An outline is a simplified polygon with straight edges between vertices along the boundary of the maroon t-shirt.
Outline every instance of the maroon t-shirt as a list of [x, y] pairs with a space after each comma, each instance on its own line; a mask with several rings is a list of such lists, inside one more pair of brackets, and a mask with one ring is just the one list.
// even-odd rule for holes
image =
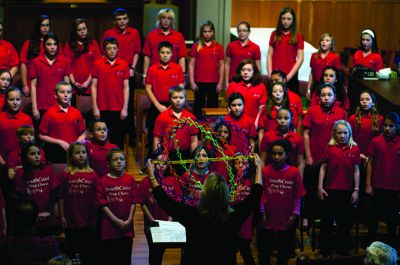
[[104, 145], [100, 145], [99, 143], [91, 141], [90, 143], [89, 141], [84, 144], [86, 145], [88, 154], [89, 162], [90, 167], [96, 172], [99, 177], [106, 175], [109, 171], [106, 160], [107, 153], [113, 148], [117, 148], [118, 146], [107, 141]]
[[357, 143], [360, 150], [360, 153], [366, 155], [368, 150], [368, 147], [374, 137], [376, 137], [382, 130], [383, 122], [383, 118], [380, 114], [377, 118], [379, 132], [375, 133], [372, 130], [372, 117], [371, 113], [366, 114], [361, 114], [360, 119], [361, 123], [359, 127], [355, 114], [352, 115], [349, 120], [352, 129], [353, 137], [354, 141]]
[[182, 175], [181, 180], [181, 184], [183, 189], [184, 199], [184, 203], [189, 205], [193, 207], [197, 207], [200, 197], [203, 186], [206, 180], [212, 172], [212, 171], [208, 170], [205, 174], [201, 175], [196, 172], [194, 170], [190, 172], [190, 175], [186, 172]]
[[[106, 175], [101, 178], [101, 191], [98, 197], [98, 202], [102, 207], [107, 206], [115, 216], [122, 220], [127, 220], [130, 214], [131, 206], [137, 203], [137, 190], [135, 178], [125, 172], [121, 177], [115, 178]], [[131, 228], [124, 231], [119, 228], [106, 216], [104, 216], [102, 221], [101, 232], [101, 239], [109, 239], [125, 237], [134, 237], [133, 224]]]
[[[253, 181], [249, 178], [244, 178], [241, 176], [236, 175], [235, 182], [237, 183], [235, 195], [233, 203], [232, 202], [233, 205], [244, 200], [245, 198], [249, 196], [252, 182]], [[253, 237], [252, 224], [254, 216], [253, 212], [245, 221], [241, 226], [239, 231], [238, 234], [239, 237], [247, 239], [251, 239]]]
[[97, 214], [96, 199], [97, 192], [100, 192], [99, 178], [93, 170], [92, 172], [76, 172], [75, 174], [67, 173], [62, 173], [60, 177], [61, 183], [60, 196], [64, 201], [64, 214], [67, 221], [68, 228], [80, 228], [90, 226], [95, 228]]
[[298, 200], [305, 195], [305, 190], [303, 186], [300, 174], [297, 168], [285, 164], [281, 169], [274, 168], [272, 165], [267, 165], [262, 169], [263, 185], [263, 198], [262, 203], [267, 220], [264, 228], [274, 230], [288, 230], [287, 222], [296, 209], [296, 200]]

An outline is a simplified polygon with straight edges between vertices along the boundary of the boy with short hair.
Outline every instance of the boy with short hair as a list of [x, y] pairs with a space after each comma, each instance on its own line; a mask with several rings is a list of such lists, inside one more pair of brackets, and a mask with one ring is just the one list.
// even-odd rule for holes
[[39, 127], [39, 139], [46, 143], [45, 150], [46, 156], [51, 163], [56, 164], [65, 164], [66, 160], [66, 152], [72, 142], [84, 140], [86, 135], [85, 129], [86, 130], [82, 115], [81, 115], [80, 111], [70, 105], [72, 94], [72, 86], [67, 82], [63, 81], [58, 83], [55, 88], [55, 96], [57, 103], [50, 107], [43, 117]]
[[[153, 151], [161, 147], [160, 145], [164, 145], [170, 155], [177, 152], [175, 145], [175, 140], [178, 140], [177, 145], [179, 148], [179, 152], [187, 155], [197, 147], [198, 143], [198, 129], [193, 125], [189, 125], [188, 118], [193, 121], [197, 118], [185, 108], [186, 98], [186, 94], [183, 87], [176, 86], [171, 88], [169, 91], [169, 97], [171, 105], [167, 110], [158, 115], [155, 124], [154, 132]], [[171, 138], [174, 134], [175, 138]]]
[[99, 177], [106, 175], [109, 171], [106, 161], [106, 157], [108, 152], [112, 149], [117, 147], [117, 145], [113, 144], [108, 141], [108, 130], [107, 125], [105, 121], [101, 119], [97, 119], [92, 123], [88, 129], [89, 131], [89, 138], [90, 140], [85, 143], [87, 149], [90, 167], [94, 170]]
[[[16, 133], [17, 139], [19, 143], [19, 148], [11, 152], [7, 158], [8, 176], [11, 179], [13, 179], [15, 175], [16, 170], [17, 170], [22, 167], [21, 154], [21, 147], [29, 143], [34, 143], [35, 141], [35, 132], [34, 128], [30, 125], [23, 125], [18, 128]], [[41, 148], [41, 154], [42, 164], [46, 164], [46, 161], [45, 157], [44, 152]]]
[[93, 114], [96, 119], [101, 118], [105, 120], [111, 130], [110, 138], [111, 142], [117, 144], [122, 150], [124, 147], [123, 141], [126, 128], [126, 118], [128, 114], [129, 90], [129, 69], [128, 65], [124, 60], [117, 58], [119, 47], [118, 41], [114, 38], [105, 38], [103, 45], [103, 48], [105, 52], [105, 56], [95, 62], [92, 75], [92, 102]]
[[173, 53], [173, 47], [171, 43], [167, 41], [163, 41], [158, 45], [159, 57], [159, 63], [153, 64], [148, 70], [145, 82], [145, 90], [152, 104], [147, 116], [146, 125], [148, 129], [148, 144], [152, 143], [155, 118], [169, 107], [170, 103], [169, 98], [170, 98], [169, 89], [176, 86], [184, 87], [184, 76], [181, 67], [177, 64], [171, 61]]

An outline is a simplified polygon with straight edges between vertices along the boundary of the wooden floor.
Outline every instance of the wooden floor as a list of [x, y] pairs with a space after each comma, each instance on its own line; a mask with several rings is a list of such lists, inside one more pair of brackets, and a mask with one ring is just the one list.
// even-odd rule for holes
[[[148, 248], [146, 238], [143, 231], [143, 212], [138, 204], [134, 220], [135, 232], [136, 237], [134, 239], [132, 255], [132, 265], [144, 265], [148, 264]], [[134, 152], [131, 148], [128, 153], [129, 157], [128, 172], [133, 175], [138, 182], [145, 176], [140, 170], [139, 166], [135, 160]], [[298, 247], [296, 250], [296, 255], [307, 255], [311, 258], [320, 258], [318, 251], [312, 251], [311, 244], [311, 236], [304, 233], [304, 249], [303, 253]], [[164, 256], [163, 261], [163, 265], [179, 265], [180, 257], [180, 249], [167, 249]], [[253, 257], [257, 260], [257, 254], [255, 248], [255, 244], [252, 244], [253, 253]], [[352, 254], [354, 255], [366, 253], [361, 247], [357, 254], [353, 249]], [[238, 253], [238, 265], [244, 265], [243, 260]], [[293, 258], [289, 261], [289, 265], [294, 265], [297, 259]], [[361, 233], [366, 233], [366, 228], [361, 226]], [[272, 258], [271, 265], [277, 264], [275, 258]], [[299, 231], [298, 232], [298, 239], [300, 238]]]

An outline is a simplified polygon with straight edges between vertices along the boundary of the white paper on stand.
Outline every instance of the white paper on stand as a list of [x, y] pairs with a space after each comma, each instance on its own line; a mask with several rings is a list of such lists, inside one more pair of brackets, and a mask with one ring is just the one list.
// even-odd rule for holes
[[152, 236], [153, 243], [185, 243], [186, 241], [186, 232], [185, 227], [180, 224], [179, 222], [167, 221], [155, 220], [159, 223], [159, 227], [150, 227], [151, 236]]

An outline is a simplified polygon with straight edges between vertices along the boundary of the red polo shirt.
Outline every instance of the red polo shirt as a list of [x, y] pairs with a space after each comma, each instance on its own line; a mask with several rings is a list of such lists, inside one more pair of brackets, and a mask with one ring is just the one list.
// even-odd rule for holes
[[[175, 140], [178, 140], [178, 145], [181, 151], [186, 150], [190, 150], [191, 142], [191, 136], [198, 134], [198, 130], [195, 125], [190, 125], [190, 122], [186, 121], [185, 123], [186, 118], [191, 118], [192, 122], [196, 120], [196, 117], [186, 109], [184, 108], [179, 119], [175, 116], [170, 106], [166, 111], [160, 113], [156, 119], [154, 129], [153, 136], [160, 138], [162, 144], [167, 150], [172, 151], [176, 151], [175, 144]], [[173, 138], [171, 137], [176, 136]]]
[[297, 60], [297, 50], [304, 50], [304, 37], [298, 32], [296, 36], [297, 40], [297, 44], [290, 44], [291, 34], [285, 34], [282, 32], [280, 41], [273, 41], [276, 35], [276, 31], [273, 31], [270, 37], [269, 46], [272, 46], [274, 49], [272, 57], [272, 69], [279, 69], [285, 73], [288, 74], [291, 70], [295, 64]]
[[280, 169], [275, 168], [271, 165], [267, 165], [262, 169], [263, 185], [263, 206], [265, 214], [267, 218], [264, 228], [274, 230], [288, 230], [287, 223], [289, 218], [296, 210], [296, 200], [300, 200], [300, 198], [306, 194], [305, 190], [303, 186], [299, 170], [293, 166], [285, 165]]
[[195, 64], [194, 69], [195, 67], [194, 76], [195, 82], [218, 83], [220, 78], [219, 73], [219, 62], [224, 59], [224, 51], [222, 45], [213, 41], [209, 46], [203, 45], [198, 51], [199, 43], [195, 43], [192, 47], [190, 53], [190, 57], [195, 57]]
[[[371, 127], [373, 122], [371, 113], [367, 113], [369, 114], [361, 114], [360, 120], [361, 122], [360, 126], [358, 125], [356, 116], [354, 114], [350, 117], [349, 122], [351, 126], [354, 140], [357, 143], [360, 150], [360, 153], [366, 155], [368, 150], [368, 147], [373, 138], [379, 134], [373, 132]], [[378, 124], [379, 132], [383, 131], [382, 130], [383, 124], [383, 117], [380, 115], [378, 115]]]
[[105, 31], [102, 38], [102, 42], [101, 46], [103, 47], [103, 43], [106, 38], [110, 37], [114, 37], [118, 42], [119, 47], [118, 56], [120, 58], [127, 62], [130, 67], [133, 61], [134, 54], [139, 54], [141, 51], [141, 42], [139, 32], [134, 28], [128, 26], [125, 30], [121, 32], [118, 28], [114, 27]]
[[[263, 108], [261, 112], [260, 117], [258, 121], [258, 125], [257, 128], [263, 128], [265, 132], [270, 131], [276, 131], [278, 128], [278, 124], [276, 120], [277, 111], [282, 106], [274, 106], [271, 111], [270, 113], [270, 117], [268, 116], [266, 108]], [[292, 106], [290, 104], [289, 108], [294, 116], [292, 118], [294, 127], [297, 128], [298, 122], [297, 110]]]
[[[30, 41], [29, 39], [25, 41], [21, 49], [20, 56], [20, 62], [23, 63], [27, 64], [28, 68], [34, 58], [32, 58], [28, 59], [29, 45]], [[44, 53], [43, 43], [43, 39], [41, 39], [40, 44], [40, 50], [39, 55], [43, 55]], [[58, 55], [63, 55], [63, 48], [61, 43], [59, 43], [58, 48]]]
[[71, 73], [70, 65], [68, 60], [65, 57], [57, 55], [53, 63], [50, 65], [48, 61], [44, 55], [41, 55], [34, 59], [30, 67], [30, 79], [37, 79], [36, 92], [37, 106], [39, 110], [45, 110], [49, 109], [52, 105], [56, 103], [56, 100], [54, 96], [55, 87], [58, 82], [63, 81], [65, 76], [69, 76]]
[[372, 139], [368, 149], [368, 155], [374, 159], [373, 167], [372, 180], [372, 187], [378, 189], [395, 190], [399, 191], [400, 189], [400, 137], [396, 136], [392, 139], [385, 138], [382, 134]]
[[[291, 131], [284, 135], [280, 132], [277, 130], [272, 130], [274, 131], [269, 131], [265, 133], [264, 134], [261, 143], [260, 148], [260, 152], [261, 152], [265, 151], [270, 152], [271, 144], [276, 141], [279, 140], [286, 140], [290, 142], [292, 147], [292, 151], [290, 154], [290, 164], [294, 166], [298, 166], [297, 163], [297, 156], [300, 155], [304, 155], [304, 141], [302, 136], [296, 133]], [[270, 163], [270, 157], [267, 158], [267, 163]]]
[[61, 174], [60, 179], [61, 181], [60, 198], [64, 200], [64, 214], [67, 221], [68, 228], [81, 228], [89, 226], [93, 228], [96, 226], [97, 217], [96, 198], [97, 193], [101, 192], [99, 178], [96, 173], [92, 171], [93, 172], [77, 172], [74, 174], [67, 173], [65, 172]]
[[8, 112], [0, 112], [0, 154], [5, 161], [9, 154], [16, 149], [19, 149], [19, 145], [16, 134], [18, 128], [23, 125], [29, 125], [33, 126], [33, 123], [31, 117], [20, 111], [13, 115]]
[[237, 119], [228, 113], [224, 118], [224, 119], [230, 126], [231, 139], [230, 144], [236, 147], [237, 151], [247, 155], [251, 149], [249, 145], [249, 138], [253, 139], [257, 137], [257, 133], [255, 125], [254, 120], [247, 115], [242, 113], [242, 116]]
[[302, 117], [303, 115], [303, 107], [301, 99], [297, 94], [288, 89], [287, 92], [288, 92], [289, 106], [293, 108], [296, 111], [297, 117]]
[[[335, 106], [339, 107], [345, 110], [348, 110], [350, 106], [350, 103], [347, 94], [346, 94], [343, 101], [341, 101], [336, 98], [335, 101]], [[319, 96], [318, 96], [316, 91], [314, 90], [312, 93], [311, 97], [310, 106], [320, 105], [321, 104], [321, 100]]]
[[314, 82], [319, 82], [323, 74], [324, 69], [329, 66], [334, 67], [340, 71], [342, 67], [339, 56], [335, 53], [331, 51], [323, 58], [322, 59], [322, 54], [321, 54], [317, 52], [311, 55], [310, 64]]
[[372, 52], [366, 56], [365, 57], [362, 50], [357, 50], [354, 55], [353, 59], [353, 63], [352, 67], [354, 67], [357, 65], [362, 65], [362, 66], [373, 70], [377, 72], [383, 68], [383, 60], [380, 54]]
[[267, 94], [265, 86], [262, 82], [254, 87], [252, 84], [246, 84], [242, 81], [238, 83], [234, 82], [230, 83], [227, 90], [226, 97], [228, 99], [230, 94], [235, 93], [240, 93], [244, 98], [244, 110], [243, 112], [255, 121], [259, 111], [259, 107], [265, 105], [267, 101]]
[[[93, 70], [94, 62], [101, 58], [100, 50], [96, 41], [92, 40], [88, 47], [88, 52], [78, 55], [76, 55], [74, 51], [70, 48], [69, 43], [66, 43], [64, 50], [65, 57], [70, 60], [70, 64], [73, 76], [74, 76], [75, 82], [81, 83], [81, 84], [85, 82], [91, 74]], [[82, 52], [83, 46], [78, 44], [78, 49]], [[88, 95], [91, 92], [90, 87], [89, 87], [86, 92]]]
[[71, 143], [77, 140], [77, 139], [85, 130], [85, 125], [80, 111], [73, 107], [69, 106], [66, 112], [60, 108], [59, 104], [55, 104], [45, 113], [41, 121], [39, 128], [39, 134], [46, 135], [58, 139], [60, 139], [68, 143]]
[[158, 28], [151, 31], [147, 36], [144, 45], [143, 50], [143, 54], [150, 57], [151, 61], [151, 65], [159, 62], [158, 47], [159, 43], [163, 41], [169, 41], [173, 46], [173, 52], [171, 61], [177, 63], [179, 58], [187, 56], [187, 51], [185, 41], [183, 35], [179, 32], [173, 29], [172, 28], [166, 36], [161, 29]]
[[84, 143], [86, 144], [88, 154], [89, 162], [90, 167], [96, 172], [99, 177], [105, 175], [110, 172], [109, 171], [106, 160], [107, 153], [113, 148], [117, 148], [118, 146], [109, 142], [109, 141], [105, 142], [103, 146], [98, 143], [93, 141], [89, 142]]
[[326, 111], [320, 106], [313, 106], [309, 108], [302, 122], [303, 127], [311, 130], [310, 144], [311, 154], [315, 164], [323, 157], [324, 148], [320, 148], [327, 145], [331, 138], [331, 135], [334, 123], [338, 120], [342, 119], [347, 120], [347, 114], [344, 110], [340, 108], [335, 106], [330, 110]]
[[95, 62], [92, 73], [92, 77], [97, 79], [97, 101], [98, 107], [100, 111], [121, 111], [124, 104], [124, 81], [129, 79], [130, 74], [128, 64], [123, 60], [117, 58], [112, 65], [107, 58], [103, 57]]
[[153, 92], [155, 96], [159, 102], [169, 102], [169, 89], [172, 87], [177, 86], [182, 83], [184, 83], [184, 77], [182, 69], [178, 64], [171, 62], [164, 68], [159, 62], [150, 67], [147, 72], [146, 77], [146, 84], [152, 85]]
[[[137, 194], [137, 188], [135, 178], [125, 172], [123, 175], [117, 178], [113, 178], [107, 175], [103, 176], [100, 181], [101, 183], [101, 191], [98, 195], [98, 199], [97, 200], [101, 207], [107, 206], [116, 217], [122, 220], [127, 220], [129, 217], [131, 209], [131, 205], [135, 205], [138, 201]], [[116, 226], [109, 218], [104, 216], [102, 219], [101, 232], [101, 239], [109, 239], [127, 237], [134, 237], [133, 223], [127, 230], [123, 230]]]
[[4, 40], [0, 40], [0, 68], [4, 68], [11, 69], [11, 68], [19, 65], [19, 61], [18, 54], [13, 45], [10, 43]]
[[232, 80], [233, 76], [236, 74], [237, 68], [240, 62], [245, 59], [249, 58], [255, 61], [261, 59], [261, 54], [260, 47], [252, 41], [248, 40], [246, 44], [244, 45], [243, 46], [239, 39], [228, 44], [226, 51], [226, 57], [230, 57], [231, 59], [230, 69], [229, 80]]
[[343, 146], [339, 145], [327, 145], [327, 146], [323, 155], [322, 162], [327, 164], [327, 168], [325, 177], [324, 182], [324, 189], [345, 190], [353, 190], [354, 186], [354, 172], [355, 166], [360, 165], [360, 152], [357, 146], [350, 147], [346, 145]]

